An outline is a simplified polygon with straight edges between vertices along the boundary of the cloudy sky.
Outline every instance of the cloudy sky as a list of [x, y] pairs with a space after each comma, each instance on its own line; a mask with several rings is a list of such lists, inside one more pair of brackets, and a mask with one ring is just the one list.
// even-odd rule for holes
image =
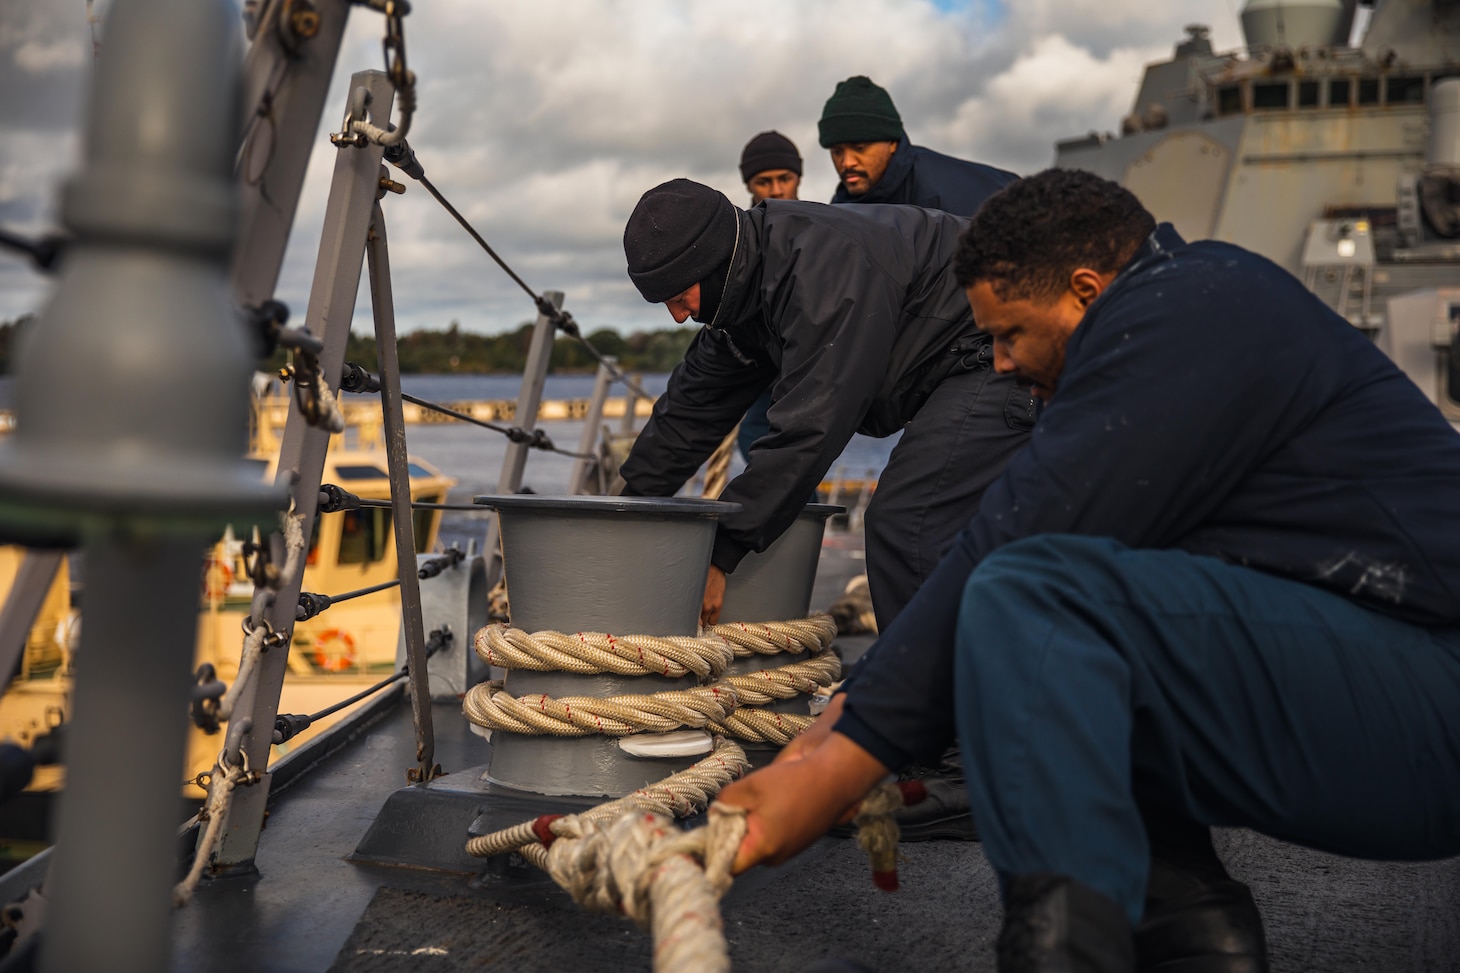
[[[1054, 140], [1115, 127], [1132, 100], [1145, 62], [1166, 57], [1187, 23], [1209, 23], [1218, 49], [1238, 46], [1237, 0], [739, 0], [417, 0], [405, 28], [410, 65], [418, 74], [420, 106], [410, 139], [433, 181], [535, 288], [565, 290], [568, 306], [585, 326], [631, 330], [672, 326], [666, 310], [644, 304], [625, 278], [620, 232], [639, 194], [667, 178], [686, 175], [719, 188], [740, 205], [746, 197], [736, 167], [743, 142], [761, 130], [776, 128], [797, 142], [806, 160], [802, 199], [827, 199], [837, 183], [826, 154], [815, 143], [815, 121], [838, 80], [865, 73], [890, 90], [913, 142], [1028, 174], [1050, 164]], [[0, 130], [0, 227], [33, 234], [56, 228], [55, 189], [79, 156], [76, 129], [92, 64], [92, 34], [83, 0], [0, 0]], [[419, 187], [386, 201], [399, 329], [444, 328], [455, 319], [465, 329], [494, 332], [514, 327], [534, 313], [526, 300]], [[333, 151], [321, 131], [278, 292], [301, 316], [306, 303]], [[350, 72], [381, 66], [381, 17], [355, 9], [322, 126], [338, 125]], [[0, 253], [0, 321], [41, 308], [49, 285], [20, 262]], [[103, 49], [108, 0], [95, 0]], [[354, 326], [368, 330], [368, 301], [362, 298]]]

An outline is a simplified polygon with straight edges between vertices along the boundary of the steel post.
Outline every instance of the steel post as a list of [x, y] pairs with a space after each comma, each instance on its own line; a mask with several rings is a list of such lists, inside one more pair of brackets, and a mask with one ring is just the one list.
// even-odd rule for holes
[[[577, 451], [581, 454], [597, 454], [595, 447], [599, 439], [604, 407], [613, 379], [613, 373], [607, 364], [600, 364], [595, 377], [595, 381]], [[589, 489], [587, 478], [595, 465], [594, 460], [576, 459], [571, 474], [569, 492], [574, 495], [597, 494], [599, 489]], [[616, 364], [616, 360], [609, 356], [610, 363]]]
[[[325, 346], [318, 359], [324, 375], [333, 384], [340, 380], [372, 213], [377, 197], [382, 148], [373, 144], [338, 149], [305, 323]], [[303, 518], [306, 546], [310, 537], [329, 432], [308, 425], [297, 403], [292, 401], [281, 448], [276, 483], [291, 484], [294, 511]], [[253, 768], [266, 768], [279, 698], [287, 666], [287, 652], [275, 651], [264, 654], [251, 685], [242, 690], [235, 711], [235, 719], [249, 717], [255, 728], [244, 747]], [[251, 872], [267, 801], [270, 779], [266, 772], [259, 784], [235, 792], [228, 825], [215, 861], [220, 869]], [[389, 117], [394, 91], [384, 71], [358, 72], [351, 79], [350, 92], [363, 87], [370, 93], [370, 110], [377, 123]], [[284, 582], [266, 616], [276, 631], [292, 635], [301, 578]]]
[[[43, 951], [43, 970], [53, 973], [89, 970], [150, 973], [167, 968], [171, 887], [176, 875], [178, 792], [186, 753], [185, 712], [196, 625], [194, 611], [201, 553], [207, 538], [107, 538], [87, 545], [87, 590], [72, 702], [74, 715], [66, 748], [67, 782], [58, 817], [58, 844], [46, 885], [51, 910]], [[114, 881], [125, 881], [125, 891], [118, 895]]]
[[[535, 427], [552, 354], [555, 334], [553, 319], [539, 312], [535, 323], [516, 408], [516, 424], [530, 433]], [[497, 488], [499, 494], [517, 493], [521, 486], [529, 449], [525, 443], [508, 443]], [[563, 291], [545, 291], [542, 296], [556, 308], [560, 309], [564, 299]]]
[[[515, 416], [517, 426], [529, 432], [534, 429], [552, 353], [555, 330], [553, 319], [539, 312], [536, 321], [522, 379]], [[496, 489], [499, 495], [514, 495], [521, 489], [529, 447], [524, 443], [508, 443]], [[487, 565], [488, 586], [495, 586], [502, 576], [502, 560], [500, 548], [500, 527], [497, 516], [488, 521], [483, 552]], [[544, 291], [543, 296], [556, 308], [561, 308], [565, 295], [559, 291]]]
[[372, 221], [366, 250], [380, 375], [380, 391], [392, 504], [393, 528], [400, 582], [401, 607], [410, 676], [409, 680], [416, 738], [416, 781], [429, 781], [434, 775], [434, 740], [429, 679], [421, 606], [420, 581], [415, 566], [415, 548], [410, 477], [402, 403], [385, 220], [378, 200], [372, 210]]
[[[203, 547], [228, 521], [252, 522], [280, 504], [282, 492], [262, 484], [244, 461], [251, 355], [229, 298], [226, 274], [238, 227], [238, 198], [232, 175], [238, 136], [240, 46], [234, 5], [216, 0], [118, 0], [108, 18], [107, 44], [93, 80], [82, 171], [63, 188], [62, 218], [74, 234], [54, 297], [17, 355], [16, 434], [0, 447], [0, 523], [9, 540], [44, 534], [87, 551], [88, 581], [67, 751], [68, 775], [48, 887], [50, 910], [40, 967], [51, 973], [100, 969], [139, 973], [167, 968], [178, 790]], [[124, 895], [102, 876], [124, 877]]]
[[[625, 388], [625, 409], [621, 421], [620, 432], [627, 436], [634, 433], [636, 426], [636, 410], [638, 397], [631, 386], [626, 383]], [[638, 384], [638, 377], [633, 377], [633, 381]]]

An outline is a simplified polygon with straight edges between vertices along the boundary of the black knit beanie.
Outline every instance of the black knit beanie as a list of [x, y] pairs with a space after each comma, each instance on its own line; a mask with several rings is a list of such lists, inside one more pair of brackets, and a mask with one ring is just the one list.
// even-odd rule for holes
[[743, 181], [748, 182], [760, 172], [783, 169], [792, 171], [798, 176], [802, 175], [802, 159], [794, 143], [788, 138], [776, 131], [767, 131], [759, 134], [747, 143], [743, 150], [740, 162], [740, 170]]
[[662, 184], [643, 194], [624, 229], [624, 246], [629, 276], [644, 298], [651, 303], [664, 302], [705, 279], [713, 269], [724, 264], [733, 253], [738, 226], [738, 210], [721, 192], [682, 177]]
[[839, 143], [856, 142], [899, 141], [904, 135], [902, 121], [887, 91], [864, 76], [854, 76], [838, 84], [833, 95], [826, 101], [819, 126], [819, 143], [824, 149]]

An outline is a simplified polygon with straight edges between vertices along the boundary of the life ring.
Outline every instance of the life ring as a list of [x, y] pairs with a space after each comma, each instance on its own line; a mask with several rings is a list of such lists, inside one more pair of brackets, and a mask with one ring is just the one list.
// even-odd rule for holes
[[226, 561], [210, 554], [206, 559], [202, 580], [203, 591], [205, 596], [211, 600], [218, 600], [225, 597], [234, 580], [234, 574], [232, 569]]
[[355, 667], [357, 661], [356, 644], [354, 638], [349, 632], [336, 628], [322, 630], [315, 639], [311, 658], [316, 667], [327, 672], [342, 672]]

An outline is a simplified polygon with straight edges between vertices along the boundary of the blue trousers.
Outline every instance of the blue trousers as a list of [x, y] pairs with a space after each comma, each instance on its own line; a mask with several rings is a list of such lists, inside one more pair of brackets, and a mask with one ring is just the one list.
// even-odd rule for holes
[[1002, 878], [1041, 871], [1072, 876], [1121, 904], [1134, 924], [1142, 915], [1150, 851], [1138, 806], [1147, 805], [1201, 824], [1246, 827], [1295, 843], [1354, 857], [1416, 861], [1460, 854], [1460, 627], [1429, 629], [1393, 619], [1313, 586], [1178, 551], [1133, 550], [1107, 539], [1049, 535], [1010, 544], [986, 558], [969, 577], [961, 604], [955, 673], [958, 719], [973, 813], [992, 865]]

